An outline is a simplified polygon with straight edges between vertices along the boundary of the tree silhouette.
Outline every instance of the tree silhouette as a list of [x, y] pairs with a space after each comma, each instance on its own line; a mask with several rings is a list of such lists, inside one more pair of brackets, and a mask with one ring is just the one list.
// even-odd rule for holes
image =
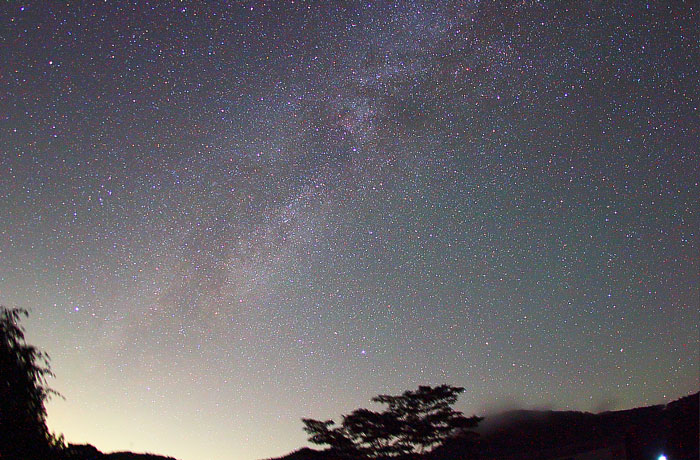
[[436, 387], [421, 386], [415, 391], [407, 391], [400, 395], [379, 395], [371, 400], [388, 406], [383, 412], [377, 412], [365, 409], [358, 409], [343, 417], [342, 425], [336, 426], [334, 420], [320, 421], [309, 419], [302, 419], [310, 442], [321, 445], [328, 445], [335, 454], [354, 458], [361, 457], [375, 458], [396, 456], [413, 453], [421, 454], [443, 443], [454, 436], [465, 433], [470, 429], [476, 427], [482, 418], [474, 416], [468, 418], [451, 407], [465, 388], [442, 385]]
[[10, 309], [0, 306], [0, 459], [21, 459], [26, 460], [55, 458], [58, 448], [62, 443], [62, 439], [54, 437], [47, 428], [45, 402], [55, 392], [47, 386], [46, 381], [48, 377], [53, 375], [50, 369], [48, 355], [25, 342], [24, 330], [19, 324], [21, 317], [29, 315], [24, 309]]
[[388, 405], [388, 412], [392, 414], [402, 427], [400, 437], [404, 443], [411, 447], [411, 451], [421, 453], [441, 443], [461, 431], [476, 427], [482, 418], [474, 416], [467, 418], [459, 411], [454, 410], [451, 406], [456, 403], [459, 395], [465, 388], [446, 385], [441, 385], [436, 387], [420, 386], [417, 391], [407, 391], [398, 396], [381, 395], [371, 399], [375, 402], [383, 403]]
[[324, 445], [329, 445], [331, 451], [338, 456], [351, 456], [359, 454], [359, 450], [348, 434], [344, 427], [332, 427], [336, 423], [332, 420], [322, 421], [311, 419], [302, 419], [305, 426], [304, 429], [310, 436], [309, 441], [315, 444]]
[[365, 409], [357, 409], [350, 414], [343, 417], [343, 427], [354, 441], [361, 446], [361, 451], [364, 455], [373, 457], [384, 456], [389, 456], [404, 453], [408, 451], [405, 446], [398, 442], [402, 427], [400, 422], [394, 414], [390, 412], [376, 412]]

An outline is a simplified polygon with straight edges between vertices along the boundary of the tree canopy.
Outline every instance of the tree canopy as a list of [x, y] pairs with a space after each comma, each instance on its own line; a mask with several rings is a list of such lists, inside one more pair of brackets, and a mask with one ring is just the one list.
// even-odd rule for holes
[[310, 435], [309, 441], [316, 444], [329, 446], [336, 454], [351, 457], [363, 457], [374, 458], [395, 456], [412, 453], [423, 453], [441, 444], [446, 440], [477, 426], [482, 418], [475, 416], [467, 417], [452, 407], [465, 388], [446, 385], [435, 386], [421, 386], [415, 391], [407, 391], [400, 395], [381, 395], [374, 397], [371, 401], [387, 405], [384, 411], [378, 412], [365, 409], [358, 409], [347, 415], [342, 415], [342, 423], [336, 427], [334, 420], [321, 421], [310, 419], [302, 419], [305, 431]]

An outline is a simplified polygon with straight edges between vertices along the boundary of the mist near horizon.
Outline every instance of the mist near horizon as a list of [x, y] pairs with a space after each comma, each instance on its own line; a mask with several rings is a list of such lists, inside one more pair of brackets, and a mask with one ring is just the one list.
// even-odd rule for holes
[[101, 450], [153, 452], [186, 460], [275, 458], [307, 444], [301, 418], [332, 418], [367, 404], [372, 396], [445, 383], [466, 388], [455, 407], [471, 416], [517, 407], [600, 412], [668, 402], [697, 391], [700, 356], [698, 301], [699, 156], [697, 151], [698, 11], [694, 5], [525, 2], [234, 2], [229, 4], [144, 2], [50, 3], [32, 1], [1, 4], [0, 154], [0, 305], [30, 309], [26, 337], [51, 355], [55, 389], [66, 397], [48, 403], [48, 425], [71, 442], [92, 444]]

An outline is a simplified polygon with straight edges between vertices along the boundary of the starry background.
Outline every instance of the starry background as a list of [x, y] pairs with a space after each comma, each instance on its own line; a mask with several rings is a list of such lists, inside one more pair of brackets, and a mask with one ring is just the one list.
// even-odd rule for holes
[[700, 18], [692, 2], [400, 2], [28, 2], [8, 1], [0, 5], [0, 304], [29, 308], [28, 338], [51, 354], [56, 388], [67, 398], [49, 403], [49, 426], [72, 442], [89, 442], [104, 450], [151, 451], [183, 459], [252, 459], [280, 455], [305, 444], [300, 417], [331, 418], [369, 404], [370, 397], [443, 382], [467, 387], [458, 407], [469, 414], [516, 406], [597, 411], [665, 402], [699, 390], [698, 119]]

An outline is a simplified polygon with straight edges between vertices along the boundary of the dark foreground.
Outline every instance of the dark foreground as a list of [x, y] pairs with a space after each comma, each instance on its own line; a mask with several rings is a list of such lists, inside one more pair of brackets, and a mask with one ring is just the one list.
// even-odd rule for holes
[[172, 457], [163, 456], [152, 454], [141, 454], [129, 452], [118, 452], [106, 454], [101, 452], [92, 445], [78, 445], [72, 444], [66, 449], [64, 459], [67, 460], [177, 460]]
[[[521, 460], [659, 460], [663, 454], [669, 460], [696, 460], [700, 457], [699, 448], [699, 394], [695, 393], [666, 405], [660, 405], [596, 414], [568, 411], [515, 411], [484, 419], [478, 437], [456, 438], [428, 453], [391, 458], [398, 460]], [[69, 445], [60, 458], [64, 460], [176, 460], [171, 457], [123, 452], [104, 454], [91, 445]], [[274, 460], [344, 460], [330, 451], [304, 448]]]
[[[401, 460], [447, 460], [466, 459], [493, 460], [658, 460], [663, 455], [669, 460], [695, 460], [699, 458], [699, 418], [700, 414], [698, 392], [669, 404], [596, 414], [568, 411], [515, 411], [484, 419], [478, 439], [457, 438], [427, 454], [400, 457]], [[339, 456], [330, 451], [304, 448], [275, 460], [338, 460]]]

